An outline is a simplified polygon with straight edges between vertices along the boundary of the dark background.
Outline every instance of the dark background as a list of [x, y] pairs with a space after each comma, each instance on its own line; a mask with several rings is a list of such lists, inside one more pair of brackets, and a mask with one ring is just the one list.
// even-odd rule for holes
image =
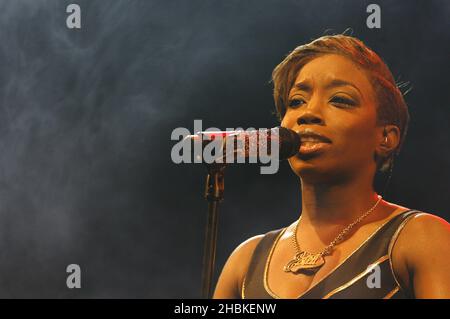
[[[368, 29], [366, 7], [374, 1], [225, 0], [181, 1], [109, 0], [1, 0], [0, 8], [0, 297], [95, 297], [186, 298], [199, 297], [203, 233], [207, 205], [202, 197], [205, 169], [201, 164], [172, 164], [170, 154], [174, 142], [169, 139], [175, 127], [193, 128], [193, 119], [202, 119], [204, 128], [271, 127], [276, 125], [269, 81], [272, 70], [291, 49], [324, 34], [341, 33], [348, 28], [387, 61], [397, 81], [409, 81], [412, 89], [405, 97], [410, 109], [411, 123], [405, 146], [397, 161], [390, 187], [385, 197], [389, 201], [449, 218], [450, 142], [450, 76], [450, 1], [375, 1], [382, 9], [382, 29]], [[220, 210], [217, 268], [221, 269], [227, 257], [239, 243], [251, 236], [284, 226], [299, 216], [300, 200], [298, 180], [284, 161], [277, 175], [260, 175], [257, 165], [232, 166], [227, 169], [225, 200]], [[82, 11], [82, 30], [69, 30], [66, 26], [66, 5], [78, 2]], [[73, 263], [80, 264], [82, 288], [70, 290], [66, 286], [66, 266]]]

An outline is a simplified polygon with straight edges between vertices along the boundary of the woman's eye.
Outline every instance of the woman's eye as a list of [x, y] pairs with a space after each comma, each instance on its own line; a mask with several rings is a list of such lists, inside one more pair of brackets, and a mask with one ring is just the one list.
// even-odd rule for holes
[[293, 99], [291, 100], [290, 100], [288, 105], [290, 106], [288, 107], [294, 108], [298, 107], [304, 104], [305, 102], [304, 100], [300, 99]]
[[332, 102], [339, 105], [352, 106], [356, 105], [356, 103], [352, 100], [342, 97], [335, 97], [330, 101]]

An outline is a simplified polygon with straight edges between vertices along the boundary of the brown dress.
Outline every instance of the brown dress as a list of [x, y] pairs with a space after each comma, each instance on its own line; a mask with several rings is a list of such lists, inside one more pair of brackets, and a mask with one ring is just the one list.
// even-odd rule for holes
[[[408, 210], [392, 218], [383, 225], [373, 234], [357, 249], [331, 272], [299, 297], [301, 299], [338, 298], [353, 298], [358, 299], [367, 298], [371, 299], [392, 298], [413, 298], [413, 292], [402, 288], [395, 277], [392, 267], [391, 256], [392, 248], [400, 231], [411, 217], [422, 212], [415, 210]], [[248, 299], [268, 299], [278, 297], [267, 286], [267, 267], [273, 248], [285, 229], [283, 228], [266, 233], [255, 249], [242, 288], [241, 297]], [[376, 271], [379, 275], [378, 284], [372, 285], [367, 284], [375, 274]]]

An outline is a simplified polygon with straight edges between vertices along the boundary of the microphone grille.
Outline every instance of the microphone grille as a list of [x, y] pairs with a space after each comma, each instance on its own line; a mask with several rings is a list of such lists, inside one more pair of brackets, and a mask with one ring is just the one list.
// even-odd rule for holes
[[279, 139], [279, 156], [280, 160], [287, 159], [297, 154], [299, 150], [301, 144], [301, 140], [299, 135], [294, 131], [290, 129], [283, 127], [279, 126], [275, 128], [278, 129]]

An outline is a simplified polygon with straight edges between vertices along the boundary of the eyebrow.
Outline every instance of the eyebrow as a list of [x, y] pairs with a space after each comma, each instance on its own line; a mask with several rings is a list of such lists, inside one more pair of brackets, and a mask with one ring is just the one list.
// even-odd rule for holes
[[[330, 89], [330, 88], [346, 86], [350, 86], [357, 90], [360, 95], [362, 96], [361, 91], [353, 84], [344, 80], [337, 79], [333, 79], [332, 81], [328, 83], [325, 87], [325, 89]], [[308, 92], [308, 93], [312, 91], [312, 88], [308, 83], [304, 82], [299, 82], [294, 85], [295, 88]]]
[[310, 85], [304, 82], [299, 82], [294, 85], [294, 88], [297, 88], [298, 90], [307, 91], [305, 92], [310, 92], [312, 89]]
[[338, 79], [334, 79], [326, 86], [326, 90], [327, 89], [334, 87], [345, 86], [350, 86], [357, 90], [360, 95], [362, 95], [360, 91], [353, 83]]

